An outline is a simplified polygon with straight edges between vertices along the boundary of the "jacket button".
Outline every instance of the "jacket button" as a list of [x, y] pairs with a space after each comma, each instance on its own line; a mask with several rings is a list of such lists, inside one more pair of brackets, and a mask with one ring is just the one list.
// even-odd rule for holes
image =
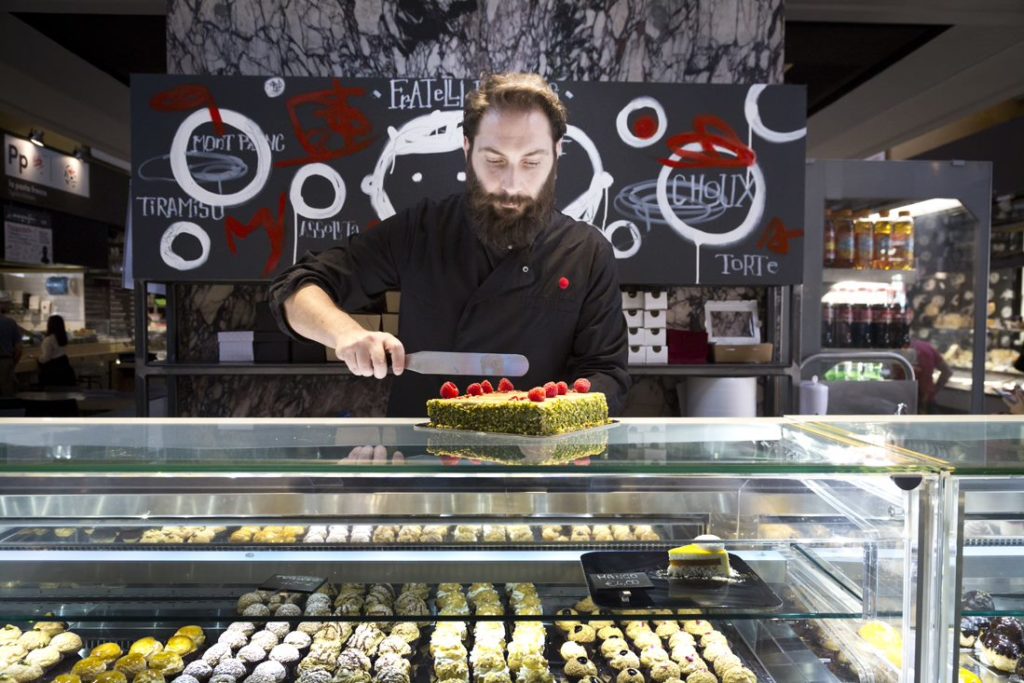
[[528, 273], [529, 271], [529, 266], [524, 265], [522, 268], [522, 270], [524, 273]]

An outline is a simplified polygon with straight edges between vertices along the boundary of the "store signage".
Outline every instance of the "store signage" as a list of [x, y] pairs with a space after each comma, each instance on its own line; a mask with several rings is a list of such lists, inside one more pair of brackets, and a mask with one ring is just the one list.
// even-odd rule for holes
[[44, 212], [34, 211], [12, 206], [4, 206], [4, 260], [23, 263], [48, 264], [53, 261], [53, 235], [50, 215]]
[[[259, 280], [273, 277], [305, 254], [342, 243], [426, 197], [440, 197], [465, 190], [462, 120], [462, 100], [478, 83], [459, 79], [378, 79], [143, 76], [132, 81], [133, 178], [131, 203], [135, 276], [155, 280]], [[563, 81], [552, 83], [570, 114], [558, 169], [555, 205], [569, 216], [588, 223], [612, 244], [622, 283], [641, 285], [797, 284], [802, 281], [805, 98], [799, 86], [655, 84]]]
[[89, 164], [73, 156], [67, 156], [34, 144], [24, 139], [5, 134], [4, 143], [5, 173], [9, 191], [17, 191], [44, 197], [47, 193], [43, 188], [53, 189], [87, 198], [90, 196], [89, 173]]
[[295, 575], [275, 575], [263, 582], [258, 588], [263, 590], [312, 593], [321, 587], [326, 582], [326, 578], [309, 576]]
[[653, 587], [653, 583], [647, 574], [643, 572], [631, 572], [629, 573], [601, 573], [589, 575], [591, 585], [595, 590], [618, 589], [648, 588]]

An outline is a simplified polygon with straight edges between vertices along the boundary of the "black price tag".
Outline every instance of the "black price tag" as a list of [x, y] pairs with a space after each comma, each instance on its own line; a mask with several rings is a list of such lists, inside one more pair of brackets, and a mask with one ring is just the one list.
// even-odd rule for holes
[[608, 573], [590, 574], [591, 583], [594, 589], [599, 590], [613, 589], [618, 590], [624, 589], [647, 588], [653, 587], [653, 583], [647, 574], [643, 572], [632, 572], [628, 573]]
[[275, 575], [262, 583], [259, 588], [264, 590], [285, 591], [290, 592], [313, 593], [326, 582], [325, 578], [319, 577], [295, 575]]

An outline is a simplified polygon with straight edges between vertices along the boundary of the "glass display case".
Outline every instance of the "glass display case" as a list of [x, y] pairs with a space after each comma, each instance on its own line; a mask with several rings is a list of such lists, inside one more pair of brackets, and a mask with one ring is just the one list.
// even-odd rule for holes
[[[937, 681], [942, 524], [942, 476], [930, 459], [782, 420], [628, 420], [569, 436], [541, 438], [463, 434], [424, 429], [413, 420], [162, 420], [0, 420], [0, 628], [0, 659], [11, 680], [51, 680], [73, 672], [81, 681], [152, 680], [211, 683], [283, 681], [473, 682], [612, 681]], [[733, 575], [718, 585], [664, 578], [668, 550], [704, 533], [722, 538]], [[592, 569], [610, 558], [617, 562], [612, 572]]]
[[952, 671], [955, 664], [978, 675], [984, 681], [1008, 681], [1024, 673], [1024, 639], [1015, 633], [1007, 635], [1001, 627], [1020, 628], [1016, 620], [1024, 617], [1024, 422], [1020, 417], [982, 416], [951, 419], [947, 416], [930, 418], [843, 421], [838, 418], [822, 424], [823, 428], [879, 445], [933, 457], [947, 473], [943, 486], [946, 549], [942, 569], [944, 622], [950, 626], [942, 636], [946, 671]]

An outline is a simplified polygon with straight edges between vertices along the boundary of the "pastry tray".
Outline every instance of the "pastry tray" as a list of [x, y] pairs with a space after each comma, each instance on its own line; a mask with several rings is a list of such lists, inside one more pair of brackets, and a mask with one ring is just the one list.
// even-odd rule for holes
[[[782, 606], [783, 602], [743, 559], [732, 553], [728, 554], [734, 577], [730, 580], [709, 580], [695, 581], [670, 578], [665, 575], [668, 554], [664, 551], [599, 551], [581, 554], [580, 560], [591, 596], [597, 606], [613, 609], [672, 607], [720, 611], [725, 610], [741, 610], [772, 611]], [[602, 588], [594, 577], [598, 575], [640, 575], [637, 583], [650, 583], [647, 587]]]

